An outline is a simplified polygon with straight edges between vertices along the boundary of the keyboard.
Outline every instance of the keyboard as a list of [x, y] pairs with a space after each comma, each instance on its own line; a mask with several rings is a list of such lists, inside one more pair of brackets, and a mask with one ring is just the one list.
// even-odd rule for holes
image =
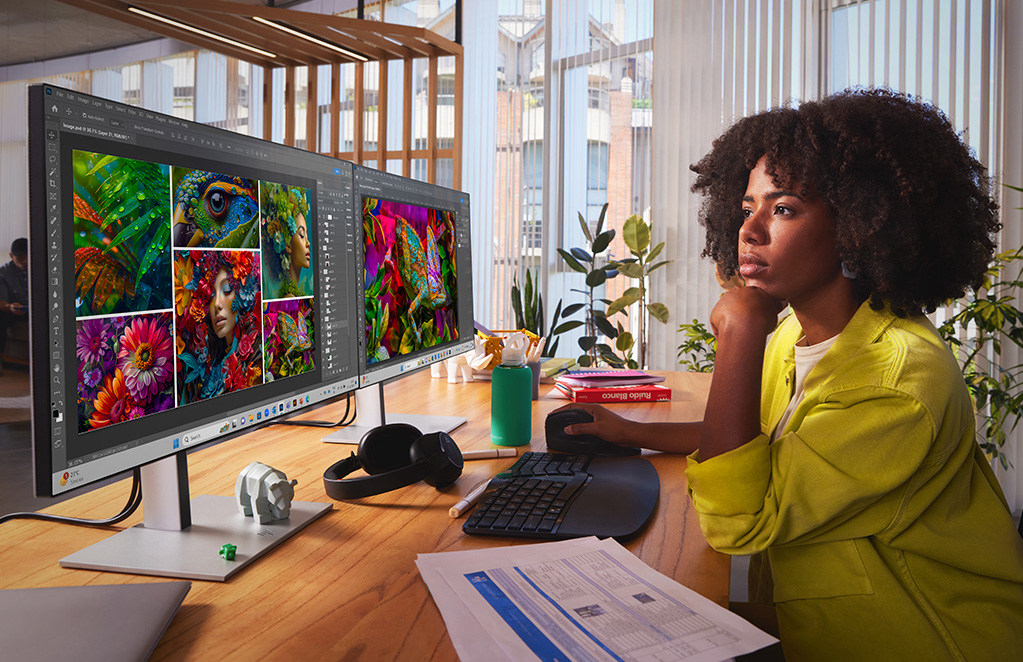
[[544, 452], [526, 452], [508, 469], [491, 480], [479, 503], [463, 525], [463, 531], [468, 534], [555, 540], [586, 536], [611, 537], [621, 540], [629, 538], [641, 530], [656, 508], [659, 494], [659, 478], [652, 464], [640, 457], [602, 457]]

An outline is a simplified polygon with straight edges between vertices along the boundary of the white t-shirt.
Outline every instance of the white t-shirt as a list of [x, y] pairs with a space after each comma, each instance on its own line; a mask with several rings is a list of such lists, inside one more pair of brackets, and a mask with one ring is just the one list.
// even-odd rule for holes
[[806, 377], [834, 344], [838, 337], [837, 335], [814, 345], [800, 346], [805, 340], [805, 336], [798, 341], [794, 347], [795, 371], [795, 381], [792, 399], [774, 431], [772, 437], [772, 441], [783, 431], [795, 409], [804, 397], [804, 391], [803, 387]]

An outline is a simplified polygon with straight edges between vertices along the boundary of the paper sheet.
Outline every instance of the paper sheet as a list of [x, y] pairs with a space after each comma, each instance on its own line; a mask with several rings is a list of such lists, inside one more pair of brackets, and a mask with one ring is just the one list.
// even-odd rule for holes
[[439, 607], [459, 657], [464, 662], [485, 662], [530, 660], [555, 661], [717, 662], [758, 649], [777, 641], [734, 614], [650, 568], [613, 539], [585, 538], [565, 541], [460, 552], [418, 555], [417, 566]]

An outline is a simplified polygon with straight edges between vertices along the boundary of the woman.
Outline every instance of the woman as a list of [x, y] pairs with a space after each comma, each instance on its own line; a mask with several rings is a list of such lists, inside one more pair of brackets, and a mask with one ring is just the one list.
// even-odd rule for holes
[[237, 312], [232, 308], [235, 297], [234, 289], [229, 279], [228, 271], [221, 267], [217, 273], [213, 286], [213, 293], [209, 303], [209, 320], [211, 328], [215, 336], [221, 339], [232, 337], [237, 320]]
[[260, 182], [260, 196], [263, 201], [263, 213], [261, 229], [263, 250], [262, 257], [265, 276], [263, 299], [271, 299], [312, 296], [313, 288], [311, 265], [311, 242], [309, 236], [308, 216], [310, 211], [307, 189], [268, 182]]
[[178, 356], [178, 402], [183, 405], [250, 387], [262, 383], [262, 366], [260, 270], [257, 254], [252, 251], [224, 251], [192, 250], [177, 253], [175, 261], [175, 303]]
[[[998, 226], [985, 168], [972, 157], [940, 111], [888, 91], [846, 92], [793, 109], [778, 109], [740, 120], [715, 142], [710, 153], [692, 168], [698, 175], [692, 189], [706, 196], [700, 218], [708, 233], [705, 251], [728, 277], [738, 274], [745, 285], [722, 294], [710, 317], [717, 342], [717, 359], [703, 422], [641, 426], [594, 407], [595, 423], [573, 426], [572, 433], [594, 432], [613, 442], [691, 454], [686, 473], [694, 505], [709, 544], [729, 554], [767, 554], [775, 611], [787, 660], [1012, 660], [1023, 647], [1023, 546], [987, 460], [976, 445], [972, 403], [953, 355], [923, 314], [981, 284]], [[776, 316], [787, 305], [793, 312], [778, 325]]]
[[286, 253], [290, 262], [289, 274], [292, 281], [298, 284], [302, 279], [302, 271], [310, 268], [311, 258], [310, 242], [307, 235], [308, 229], [305, 215], [301, 212], [296, 215], [295, 220], [296, 227], [286, 248]]

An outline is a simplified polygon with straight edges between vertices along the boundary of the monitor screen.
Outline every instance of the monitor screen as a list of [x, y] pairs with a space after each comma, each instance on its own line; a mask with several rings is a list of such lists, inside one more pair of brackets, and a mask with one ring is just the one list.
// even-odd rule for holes
[[355, 282], [352, 165], [332, 158], [48, 85], [30, 87], [30, 261], [33, 415], [38, 495], [54, 495], [209, 441], [244, 432], [266, 422], [337, 396], [356, 387], [359, 366], [355, 319], [361, 301]]
[[472, 273], [469, 232], [469, 194], [355, 165], [354, 180], [354, 208], [356, 216], [356, 262], [362, 266], [358, 322], [361, 329], [359, 361], [361, 386], [378, 383], [474, 348]]

